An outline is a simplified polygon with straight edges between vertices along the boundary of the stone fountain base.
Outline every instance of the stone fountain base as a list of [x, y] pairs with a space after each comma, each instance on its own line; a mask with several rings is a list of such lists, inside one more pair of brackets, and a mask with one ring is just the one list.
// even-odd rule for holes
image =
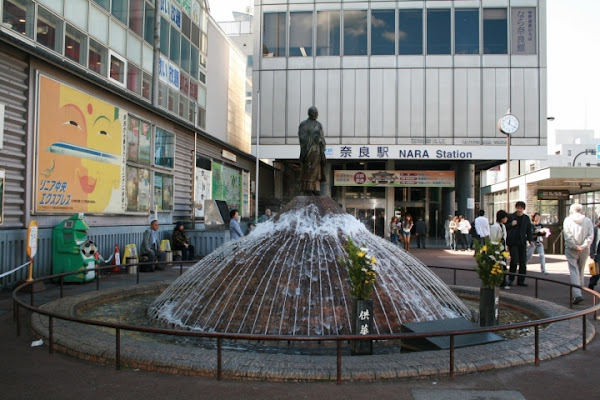
[[[336, 380], [336, 355], [303, 355], [260, 353], [227, 349], [223, 353], [223, 375], [224, 379], [290, 381]], [[189, 346], [182, 349], [181, 345], [155, 342], [144, 337], [122, 331], [121, 354], [121, 366], [177, 374], [215, 376], [217, 355], [216, 350]], [[391, 353], [360, 357], [360, 363], [350, 356], [349, 347], [345, 345], [342, 360], [342, 379], [367, 381], [445, 375], [449, 374], [449, 352], [445, 350], [408, 353]], [[499, 368], [504, 368], [534, 363], [534, 340], [532, 336], [482, 345], [460, 348], [455, 350], [455, 374], [464, 374]], [[114, 329], [95, 327], [54, 319], [54, 349], [76, 357], [94, 362], [115, 365], [115, 337]], [[49, 303], [42, 307], [47, 310], [72, 315], [83, 309], [107, 301], [141, 294], [160, 293], [169, 283], [163, 282], [123, 287], [66, 298]], [[540, 360], [546, 360], [565, 355], [582, 347], [580, 318], [552, 324], [540, 332]], [[502, 297], [502, 304], [509, 304], [531, 310], [542, 317], [569, 314], [569, 309], [546, 301], [505, 293]], [[33, 313], [31, 322], [34, 333], [47, 341], [48, 335], [48, 317]], [[459, 296], [478, 297], [478, 288], [452, 287]], [[595, 336], [594, 326], [587, 321], [587, 342]]]

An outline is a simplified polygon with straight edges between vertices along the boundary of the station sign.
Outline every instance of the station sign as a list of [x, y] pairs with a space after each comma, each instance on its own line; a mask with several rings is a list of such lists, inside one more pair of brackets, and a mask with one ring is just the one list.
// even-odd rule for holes
[[568, 200], [570, 197], [570, 191], [568, 190], [547, 190], [540, 189], [538, 192], [537, 196], [539, 200]]
[[407, 170], [334, 170], [334, 186], [359, 186], [400, 187], [412, 187], [416, 186], [427, 187], [455, 187], [455, 175], [454, 171], [431, 171]]

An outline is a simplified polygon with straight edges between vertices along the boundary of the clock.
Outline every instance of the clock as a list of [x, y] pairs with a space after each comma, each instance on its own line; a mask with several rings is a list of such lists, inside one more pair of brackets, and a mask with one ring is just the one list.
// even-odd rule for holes
[[519, 121], [517, 117], [508, 113], [498, 120], [498, 128], [503, 134], [510, 135], [514, 133], [518, 130], [519, 126]]

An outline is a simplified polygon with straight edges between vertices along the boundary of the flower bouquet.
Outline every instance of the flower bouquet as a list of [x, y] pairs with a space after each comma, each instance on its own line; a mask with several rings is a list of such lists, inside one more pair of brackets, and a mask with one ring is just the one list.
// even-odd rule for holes
[[368, 254], [368, 249], [363, 247], [359, 247], [349, 238], [344, 247], [347, 254], [347, 258], [340, 258], [339, 262], [348, 269], [350, 281], [350, 294], [355, 298], [359, 300], [367, 300], [371, 298], [375, 282], [377, 276], [376, 271], [376, 266], [377, 260], [372, 256]]
[[486, 238], [485, 243], [481, 244], [476, 240], [474, 240], [475, 252], [474, 256], [477, 262], [476, 271], [482, 283], [483, 287], [488, 288], [493, 288], [497, 287], [502, 283], [504, 276], [504, 271], [506, 268], [506, 259], [509, 255], [508, 251], [503, 251], [503, 246], [499, 243], [495, 243]]

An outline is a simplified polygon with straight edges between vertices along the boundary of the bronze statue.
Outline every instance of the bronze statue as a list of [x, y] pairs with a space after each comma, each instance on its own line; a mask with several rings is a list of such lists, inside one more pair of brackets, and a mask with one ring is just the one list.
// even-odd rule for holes
[[318, 111], [316, 107], [313, 106], [308, 109], [308, 114], [309, 118], [302, 122], [299, 126], [298, 134], [301, 148], [300, 156], [301, 172], [300, 176], [301, 184], [301, 190], [307, 195], [314, 195], [320, 193], [320, 183], [325, 181], [325, 167], [326, 163], [325, 152], [325, 142], [323, 128], [320, 122], [317, 121]]

